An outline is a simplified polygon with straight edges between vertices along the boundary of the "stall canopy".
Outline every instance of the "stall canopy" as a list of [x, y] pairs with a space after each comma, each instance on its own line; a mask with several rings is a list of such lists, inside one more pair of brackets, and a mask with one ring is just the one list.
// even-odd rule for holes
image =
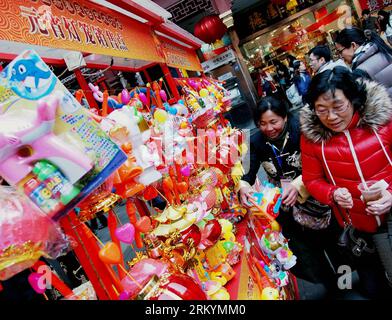
[[155, 63], [165, 63], [170, 66], [198, 71], [202, 70], [195, 51], [202, 45], [202, 41], [167, 20], [172, 15], [151, 1], [145, 0], [132, 1], [128, 0], [80, 0], [76, 1], [68, 0], [0, 0], [0, 59], [10, 60], [26, 48], [26, 44], [38, 52], [48, 64], [64, 65], [64, 58], [72, 51], [82, 52], [88, 68], [104, 68], [111, 64], [116, 69], [127, 71], [139, 71]]

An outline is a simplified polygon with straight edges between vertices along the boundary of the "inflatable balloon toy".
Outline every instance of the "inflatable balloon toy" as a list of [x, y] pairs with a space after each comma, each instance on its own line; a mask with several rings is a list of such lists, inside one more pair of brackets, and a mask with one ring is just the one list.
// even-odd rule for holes
[[208, 296], [209, 296], [211, 300], [230, 300], [230, 295], [226, 288], [223, 287], [222, 283], [216, 280], [216, 277], [214, 277], [206, 283], [205, 284], [206, 292]]
[[168, 99], [167, 98], [166, 92], [165, 91], [161, 89], [159, 92], [160, 98], [161, 96], [162, 101], [167, 102]]
[[175, 115], [179, 112], [178, 111], [175, 107], [169, 107], [169, 110], [168, 110], [171, 115]]
[[120, 95], [121, 99], [122, 100], [120, 100], [123, 105], [127, 105], [130, 102], [131, 98], [131, 97], [127, 89], [123, 89]]
[[101, 103], [103, 102], [103, 93], [100, 91], [99, 86], [95, 85], [91, 83], [88, 84], [88, 85], [92, 92], [93, 96], [95, 100]]
[[197, 201], [193, 201], [195, 202], [190, 202], [187, 206], [187, 211], [196, 213], [196, 219], [195, 223], [197, 223], [204, 219], [208, 214], [207, 208], [207, 204], [203, 202]]
[[[162, 261], [149, 258], [143, 258], [140, 260], [131, 262], [132, 265], [129, 271], [129, 273], [138, 283], [142, 284], [146, 284], [151, 277], [151, 276], [156, 275], [159, 277], [168, 271], [169, 265]], [[140, 289], [137, 284], [128, 277], [126, 277], [120, 281], [123, 287], [129, 298], [135, 298]]]
[[123, 104], [118, 101], [118, 97], [114, 96], [109, 96], [108, 99], [108, 107], [114, 110], [119, 109], [120, 109], [125, 105]]
[[146, 95], [142, 92], [138, 94], [139, 101], [140, 100], [143, 104], [143, 105], [147, 106], [148, 102]]
[[[165, 123], [168, 118], [168, 115], [166, 111], [162, 109], [156, 109], [153, 116], [156, 121], [160, 124], [161, 124]], [[170, 111], [170, 108], [169, 109]]]

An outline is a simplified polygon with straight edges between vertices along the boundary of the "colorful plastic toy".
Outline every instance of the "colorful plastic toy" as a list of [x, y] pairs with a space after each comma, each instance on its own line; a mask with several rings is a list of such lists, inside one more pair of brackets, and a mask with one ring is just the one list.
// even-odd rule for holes
[[9, 183], [14, 185], [18, 183], [32, 171], [36, 161], [46, 159], [50, 161], [58, 167], [72, 183], [76, 182], [92, 168], [92, 161], [87, 156], [71, 147], [65, 143], [57, 136], [53, 132], [56, 115], [56, 111], [59, 105], [59, 100], [58, 96], [39, 101], [35, 118], [32, 122], [30, 118], [21, 119], [21, 115], [4, 114], [0, 116], [0, 175], [4, 177]]

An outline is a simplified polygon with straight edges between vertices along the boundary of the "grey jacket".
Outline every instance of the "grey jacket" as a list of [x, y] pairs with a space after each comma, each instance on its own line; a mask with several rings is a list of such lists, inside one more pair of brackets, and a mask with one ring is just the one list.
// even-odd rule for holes
[[324, 65], [322, 65], [316, 73], [317, 74], [321, 73], [327, 70], [331, 70], [338, 66], [349, 68], [345, 63], [343, 60], [339, 59], [340, 60], [326, 62]]
[[352, 66], [352, 70], [358, 69], [364, 71], [369, 75], [371, 79], [376, 81], [380, 83], [386, 87], [388, 91], [390, 97], [392, 97], [392, 56], [390, 62], [383, 54], [378, 51], [378, 47], [374, 44], [369, 44], [361, 48], [357, 48], [358, 52], [353, 60]]

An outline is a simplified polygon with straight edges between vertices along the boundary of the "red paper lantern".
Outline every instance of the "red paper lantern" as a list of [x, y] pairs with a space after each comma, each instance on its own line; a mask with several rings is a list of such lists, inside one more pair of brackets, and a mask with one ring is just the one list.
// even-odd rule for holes
[[212, 43], [219, 39], [221, 39], [227, 30], [226, 26], [219, 17], [218, 15], [210, 15], [202, 18], [195, 26], [194, 31], [194, 35], [202, 40], [207, 43]]

